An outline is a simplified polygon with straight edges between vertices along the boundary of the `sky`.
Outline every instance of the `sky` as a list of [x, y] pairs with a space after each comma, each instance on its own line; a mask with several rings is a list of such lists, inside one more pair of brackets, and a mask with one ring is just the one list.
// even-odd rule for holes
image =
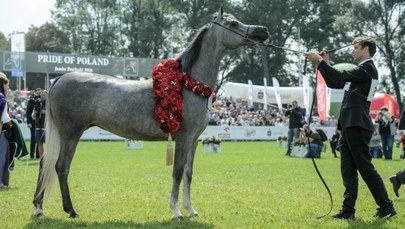
[[51, 20], [51, 14], [50, 10], [53, 9], [54, 4], [56, 0], [0, 0], [0, 30], [6, 37], [15, 32], [22, 32], [27, 33], [30, 25], [39, 26], [43, 24], [48, 21], [49, 23]]

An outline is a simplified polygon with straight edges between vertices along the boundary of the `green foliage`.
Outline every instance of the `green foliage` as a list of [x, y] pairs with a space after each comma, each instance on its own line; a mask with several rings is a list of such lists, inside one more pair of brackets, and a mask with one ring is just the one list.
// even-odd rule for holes
[[[172, 220], [168, 202], [172, 183], [171, 178], [172, 167], [165, 166], [165, 158], [166, 142], [144, 142], [144, 148], [140, 150], [126, 150], [123, 142], [80, 142], [71, 166], [69, 181], [73, 203], [80, 217], [76, 219], [70, 219], [62, 209], [60, 193], [58, 187], [48, 202], [44, 203], [45, 216], [38, 218], [29, 216], [34, 210], [32, 202], [38, 170], [38, 161], [16, 161], [15, 172], [12, 172], [10, 187], [0, 192], [1, 228], [173, 228], [402, 228], [405, 223], [404, 217], [405, 207], [401, 198], [395, 198], [388, 178], [404, 167], [403, 161], [399, 159], [399, 148], [394, 148], [394, 160], [388, 161], [377, 159], [373, 161], [385, 183], [390, 197], [393, 198], [398, 215], [387, 222], [371, 217], [375, 212], [376, 205], [366, 185], [359, 176], [359, 194], [356, 207], [356, 221], [335, 220], [328, 216], [319, 220], [317, 217], [327, 213], [330, 207], [329, 197], [317, 175], [310, 159], [284, 157], [285, 149], [277, 148], [277, 142], [272, 142], [221, 142], [221, 154], [202, 154], [202, 144], [198, 144], [194, 166], [192, 193], [193, 206], [200, 214], [200, 218], [187, 218], [185, 209], [181, 209], [186, 218], [182, 220]], [[340, 175], [340, 159], [335, 159], [329, 149], [316, 162], [333, 195], [334, 204], [332, 213], [337, 212], [341, 206], [343, 187]], [[400, 189], [400, 196], [405, 195], [404, 190]], [[182, 193], [178, 202], [181, 207]]]
[[[118, 56], [129, 56], [149, 58], [169, 58], [185, 49], [196, 30], [212, 20], [212, 14], [218, 11], [220, 6], [224, 7], [225, 12], [230, 13], [246, 24], [255, 24], [267, 26], [269, 31], [268, 43], [297, 50], [299, 46], [301, 51], [310, 50], [333, 49], [349, 45], [355, 35], [364, 34], [378, 38], [380, 56], [378, 65], [389, 68], [389, 75], [381, 76], [382, 85], [377, 90], [391, 94], [395, 93], [398, 101], [401, 105], [401, 87], [405, 85], [405, 49], [403, 43], [405, 20], [405, 1], [381, 0], [331, 0], [327, 1], [315, 0], [271, 0], [239, 0], [219, 1], [197, 0], [56, 0], [52, 16], [54, 28], [46, 24], [37, 28], [30, 28], [27, 44], [30, 50], [50, 51], [56, 49], [83, 54]], [[250, 45], [229, 52], [221, 63], [219, 81], [215, 90], [228, 81], [246, 83], [249, 78], [254, 84], [261, 85], [265, 76], [269, 82], [272, 76], [279, 80], [281, 86], [296, 86], [301, 72], [310, 76], [314, 76], [314, 65], [306, 63], [298, 67], [298, 55], [288, 51], [256, 45]], [[352, 62], [350, 47], [331, 53], [331, 64]], [[10, 43], [0, 35], [0, 49], [9, 50]], [[61, 39], [65, 35], [69, 38], [69, 42]], [[294, 27], [300, 29], [300, 38], [297, 32]]]
[[70, 46], [70, 42], [66, 33], [65, 33], [53, 24], [49, 23], [45, 23], [39, 27], [34, 26], [30, 27], [29, 32], [25, 34], [26, 46], [26, 51], [39, 52], [43, 52], [64, 53], [71, 53]]
[[10, 39], [7, 39], [5, 35], [1, 32], [0, 33], [0, 50], [7, 50], [7, 51], [11, 50], [11, 44], [9, 40]]
[[120, 29], [118, 17], [119, 7], [116, 1], [111, 1], [107, 0], [97, 1], [79, 0], [75, 1], [57, 0], [55, 4], [55, 9], [52, 13], [53, 19], [60, 28], [68, 33], [72, 44], [72, 48], [73, 52], [97, 55], [114, 55], [118, 54], [118, 51], [125, 42], [120, 39]]

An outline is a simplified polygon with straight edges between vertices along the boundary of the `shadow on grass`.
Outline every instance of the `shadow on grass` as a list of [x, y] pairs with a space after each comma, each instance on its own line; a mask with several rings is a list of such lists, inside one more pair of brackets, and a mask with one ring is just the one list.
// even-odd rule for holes
[[[370, 229], [377, 228], [375, 229], [386, 228], [398, 228], [396, 227], [390, 227], [386, 225], [388, 220], [382, 220], [376, 219], [375, 221], [367, 222], [360, 219], [355, 219], [357, 220], [348, 220], [348, 226], [345, 228], [365, 228]], [[394, 220], [395, 218], [391, 219]]]
[[31, 216], [31, 222], [27, 224], [24, 228], [28, 229], [49, 228], [76, 228], [97, 229], [126, 228], [124, 229], [133, 228], [140, 228], [144, 229], [149, 228], [154, 229], [165, 228], [180, 228], [207, 229], [214, 228], [214, 225], [205, 223], [197, 222], [190, 218], [185, 218], [177, 220], [157, 221], [144, 222], [142, 223], [130, 221], [123, 221], [119, 220], [115, 221], [100, 222], [84, 222], [79, 219], [68, 219], [64, 220], [58, 219], [53, 219], [45, 216], [37, 217]]

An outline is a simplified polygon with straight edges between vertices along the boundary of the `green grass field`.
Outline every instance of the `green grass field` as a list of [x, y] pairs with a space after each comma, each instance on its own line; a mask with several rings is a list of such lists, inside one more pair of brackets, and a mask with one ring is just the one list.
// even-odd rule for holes
[[[365, 184], [361, 179], [357, 207], [356, 220], [352, 221], [335, 220], [329, 216], [319, 219], [317, 217], [327, 213], [331, 205], [328, 194], [317, 174], [310, 159], [294, 158], [284, 156], [285, 149], [278, 149], [276, 142], [223, 142], [221, 146], [222, 153], [203, 153], [201, 143], [197, 150], [194, 166], [194, 174], [191, 194], [194, 208], [199, 212], [200, 217], [171, 220], [172, 213], [168, 206], [171, 184], [171, 167], [165, 165], [166, 142], [145, 142], [142, 150], [127, 150], [122, 142], [80, 142], [72, 166], [69, 178], [71, 197], [79, 218], [71, 219], [63, 210], [58, 187], [49, 201], [44, 204], [45, 215], [38, 218], [31, 216], [35, 208], [31, 203], [35, 189], [38, 170], [38, 160], [25, 160], [17, 161], [15, 169], [11, 176], [11, 183], [8, 189], [0, 191], [0, 228], [405, 228], [405, 188], [400, 190], [401, 198], [395, 198], [388, 177], [405, 168], [405, 161], [399, 159], [399, 148], [394, 148], [394, 160], [390, 161], [375, 159], [374, 163], [384, 180], [390, 196], [394, 201], [398, 216], [386, 221], [372, 217], [377, 207]], [[328, 149], [316, 162], [333, 195], [334, 204], [332, 213], [338, 212], [341, 204], [343, 189], [340, 173], [340, 160], [332, 156]], [[187, 217], [187, 212], [182, 208], [182, 213]], [[180, 194], [180, 206], [182, 198]]]

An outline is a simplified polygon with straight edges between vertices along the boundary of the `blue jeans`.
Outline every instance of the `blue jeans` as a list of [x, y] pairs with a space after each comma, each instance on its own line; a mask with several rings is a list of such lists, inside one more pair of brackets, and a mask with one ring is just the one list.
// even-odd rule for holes
[[377, 146], [373, 147], [370, 147], [370, 152], [372, 157], [375, 158], [382, 158], [382, 151], [381, 147]]
[[310, 144], [310, 150], [305, 156], [305, 157], [310, 158], [320, 158], [321, 153], [322, 149], [322, 146], [317, 144], [311, 143]]
[[288, 149], [286, 155], [290, 155], [291, 153], [291, 146], [293, 139], [298, 139], [299, 137], [300, 132], [300, 128], [296, 127], [298, 128], [290, 128], [288, 132]]
[[394, 137], [393, 135], [389, 135], [381, 134], [381, 140], [383, 152], [384, 154], [384, 158], [390, 160], [392, 159], [393, 145], [394, 141]]

